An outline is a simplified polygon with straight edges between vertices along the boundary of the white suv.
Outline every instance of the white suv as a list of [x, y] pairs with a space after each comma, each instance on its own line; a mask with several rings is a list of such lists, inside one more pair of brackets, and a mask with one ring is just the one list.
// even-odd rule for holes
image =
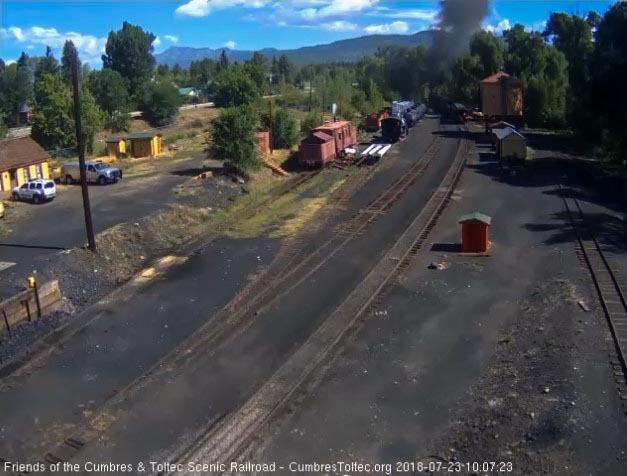
[[37, 180], [33, 180], [13, 189], [12, 194], [13, 200], [32, 200], [32, 202], [36, 204], [50, 200], [52, 200], [56, 195], [56, 186], [53, 180], [38, 179]]

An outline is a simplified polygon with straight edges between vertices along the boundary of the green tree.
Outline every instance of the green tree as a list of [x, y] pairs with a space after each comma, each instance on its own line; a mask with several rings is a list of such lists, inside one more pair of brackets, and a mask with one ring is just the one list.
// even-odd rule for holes
[[599, 24], [595, 37], [595, 51], [593, 56], [591, 70], [592, 108], [600, 119], [601, 125], [604, 130], [603, 139], [603, 145], [610, 158], [623, 166], [627, 165], [627, 98], [624, 92], [624, 79], [627, 74], [627, 3], [621, 2], [615, 4], [608, 10]]
[[257, 100], [259, 96], [259, 92], [255, 84], [242, 68], [237, 66], [232, 66], [227, 69], [220, 71], [213, 82], [211, 88], [216, 106], [221, 107], [233, 107], [251, 103]]
[[[94, 150], [94, 138], [97, 132], [102, 128], [105, 118], [103, 111], [98, 107], [93, 97], [85, 83], [82, 83], [79, 88], [80, 95], [81, 115], [82, 130], [85, 146], [87, 153], [92, 154]], [[73, 107], [72, 108], [72, 120], [74, 120]]]
[[143, 112], [144, 117], [154, 126], [161, 126], [170, 122], [175, 117], [182, 102], [181, 98], [176, 87], [171, 82], [164, 80], [148, 81], [138, 93], [138, 106]]
[[214, 60], [207, 59], [197, 61], [193, 61], [190, 66], [189, 70], [190, 80], [190, 85], [199, 89], [206, 93], [208, 92], [208, 88], [212, 80], [216, 75], [218, 67]]
[[31, 136], [45, 149], [55, 149], [71, 147], [75, 146], [74, 123], [72, 119], [72, 102], [70, 98], [70, 91], [60, 75], [44, 74], [34, 85], [34, 107]]
[[260, 91], [263, 92], [266, 84], [266, 77], [268, 70], [268, 63], [265, 57], [260, 52], [255, 52], [250, 60], [245, 61], [244, 65], [244, 69]]
[[256, 169], [261, 165], [257, 153], [257, 141], [256, 132], [258, 127], [257, 116], [251, 106], [245, 105], [225, 109], [220, 116], [212, 121], [210, 127], [210, 140], [208, 150], [212, 158], [225, 161], [227, 165], [242, 173]]
[[130, 115], [128, 113], [119, 111], [115, 111], [110, 114], [105, 114], [104, 123], [104, 127], [105, 127], [115, 133], [117, 132], [128, 131], [130, 127], [131, 119]]
[[[62, 54], [61, 63], [61, 73], [66, 83], [71, 84], [72, 82], [72, 70], [74, 62], [80, 64], [78, 52], [74, 44], [71, 40], [66, 40], [63, 50]], [[81, 80], [80, 73], [79, 69], [79, 80]]]
[[261, 114], [261, 122], [264, 128], [268, 129], [272, 128], [272, 149], [290, 149], [298, 140], [298, 133], [295, 120], [291, 118], [286, 109], [278, 109], [272, 119], [272, 124], [270, 124], [270, 118], [268, 113]]
[[570, 89], [568, 107], [568, 114], [570, 122], [577, 129], [586, 133], [590, 128], [590, 111], [591, 107], [590, 98], [590, 76], [589, 65], [594, 49], [592, 30], [592, 23], [597, 22], [594, 17], [590, 17], [591, 23], [581, 16], [562, 13], [552, 13], [546, 26], [543, 36], [551, 40], [554, 46], [563, 53], [568, 63], [568, 72]]
[[292, 82], [293, 78], [294, 70], [294, 66], [289, 60], [285, 54], [282, 54], [279, 59], [277, 64], [277, 68], [280, 79], [279, 83], [280, 82]]
[[225, 70], [229, 67], [230, 63], [226, 50], [223, 49], [220, 56], [219, 63], [219, 67], [221, 70]]
[[60, 67], [58, 62], [54, 56], [51, 47], [47, 45], [45, 56], [38, 59], [37, 65], [35, 71], [35, 81], [40, 77], [45, 74], [54, 74], [58, 73]]
[[308, 114], [301, 122], [300, 127], [300, 131], [305, 134], [309, 134], [311, 130], [320, 125], [320, 114]]
[[31, 85], [28, 79], [28, 72], [14, 63], [5, 67], [0, 73], [0, 111], [4, 112], [6, 123], [11, 123], [15, 121], [19, 107], [28, 102], [32, 95]]
[[115, 111], [128, 112], [129, 104], [128, 83], [117, 71], [109, 69], [103, 69], [99, 71], [93, 71], [88, 75], [86, 83], [98, 106], [109, 115], [113, 114]]
[[0, 139], [4, 139], [6, 137], [8, 130], [7, 126], [5, 122], [5, 115], [1, 110], [0, 113]]
[[478, 58], [478, 70], [477, 72], [481, 79], [489, 76], [503, 69], [504, 63], [504, 45], [493, 33], [483, 30], [481, 30], [472, 37], [470, 44], [470, 54]]
[[156, 38], [154, 34], [146, 32], [140, 27], [124, 22], [121, 30], [115, 32], [111, 31], [108, 37], [105, 50], [106, 54], [102, 56], [104, 69], [111, 69], [116, 71], [129, 82], [129, 92], [132, 96], [137, 92], [142, 84], [151, 77], [156, 63], [153, 53], [153, 43]]

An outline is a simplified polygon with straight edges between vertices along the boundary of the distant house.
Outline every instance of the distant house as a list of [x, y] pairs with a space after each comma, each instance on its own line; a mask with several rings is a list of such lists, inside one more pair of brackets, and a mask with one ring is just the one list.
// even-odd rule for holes
[[179, 95], [183, 96], [187, 98], [193, 98], [198, 97], [199, 94], [197, 89], [192, 87], [187, 87], [185, 88], [180, 88], [178, 89]]
[[162, 150], [162, 134], [154, 132], [140, 132], [136, 133], [127, 134], [126, 139], [129, 143], [129, 145], [126, 149], [128, 155], [135, 158], [150, 157], [155, 157], [161, 154]]
[[10, 192], [15, 186], [19, 186], [28, 181], [33, 179], [42, 178], [46, 179], [50, 178], [50, 155], [39, 144], [29, 137], [22, 137], [20, 138], [8, 139], [0, 141], [0, 190], [3, 192]]
[[32, 117], [32, 113], [33, 111], [31, 107], [25, 104], [24, 104], [19, 107], [17, 117], [17, 126], [25, 125], [30, 124]]

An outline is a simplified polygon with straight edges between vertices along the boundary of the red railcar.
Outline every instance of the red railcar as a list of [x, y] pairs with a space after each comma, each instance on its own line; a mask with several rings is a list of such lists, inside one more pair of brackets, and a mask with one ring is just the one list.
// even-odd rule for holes
[[386, 110], [382, 110], [375, 113], [369, 114], [366, 118], [365, 123], [365, 127], [366, 131], [371, 132], [376, 132], [380, 130], [382, 121], [390, 116]]
[[340, 121], [336, 122], [328, 123], [311, 130], [309, 136], [302, 141], [299, 148], [299, 161], [302, 165], [311, 166], [321, 166], [333, 161], [339, 156], [344, 155], [344, 150], [357, 144], [356, 132], [351, 123], [347, 121]]

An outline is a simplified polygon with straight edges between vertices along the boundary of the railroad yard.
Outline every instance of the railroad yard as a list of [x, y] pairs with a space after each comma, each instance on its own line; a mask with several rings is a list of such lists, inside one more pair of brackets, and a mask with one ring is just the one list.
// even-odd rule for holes
[[[242, 211], [239, 228], [223, 227], [204, 240], [196, 240], [156, 263], [154, 279], [143, 273], [94, 304], [86, 304], [79, 315], [1, 367], [0, 405], [6, 409], [0, 429], [0, 461], [101, 465], [106, 474], [141, 473], [140, 461], [148, 474], [372, 473], [359, 465], [377, 462], [378, 474], [444, 474], [449, 471], [465, 474], [531, 474], [622, 474], [627, 466], [627, 421], [623, 355], [625, 311], [621, 273], [626, 266], [620, 210], [585, 171], [585, 165], [536, 146], [536, 159], [523, 165], [496, 161], [481, 125], [448, 125], [429, 114], [376, 163], [353, 169], [304, 172], [269, 196], [267, 205], [282, 198], [312, 207], [310, 214], [269, 214], [269, 218]], [[478, 211], [492, 218], [488, 253], [462, 254], [460, 217]], [[328, 195], [321, 207], [316, 189]]]
[[627, 1], [556, 2], [320, 0], [291, 2], [190, 0], [132, 5], [128, 2], [7, 2], [2, 3], [0, 86], [0, 475], [291, 476], [447, 475], [584, 476], [627, 475], [627, 104], [621, 79], [627, 72]]

